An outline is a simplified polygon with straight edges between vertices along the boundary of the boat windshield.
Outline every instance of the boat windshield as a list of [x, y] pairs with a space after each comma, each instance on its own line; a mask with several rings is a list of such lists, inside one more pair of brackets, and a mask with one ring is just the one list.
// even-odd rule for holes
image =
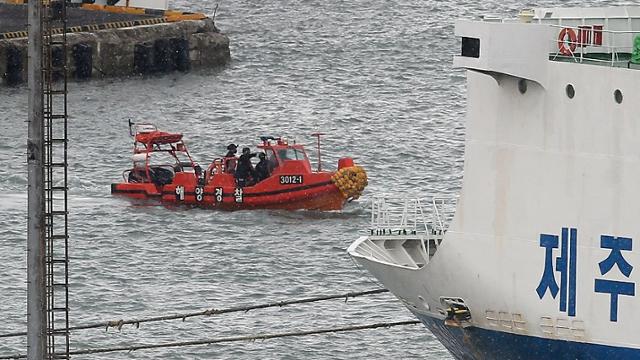
[[149, 154], [149, 166], [173, 166], [177, 164], [177, 159], [172, 155], [168, 152], [164, 151], [157, 151]]
[[280, 159], [280, 160], [284, 161], [289, 160], [305, 160], [306, 158], [304, 151], [298, 149], [292, 148], [285, 148], [287, 149], [282, 149], [278, 150], [278, 155]]

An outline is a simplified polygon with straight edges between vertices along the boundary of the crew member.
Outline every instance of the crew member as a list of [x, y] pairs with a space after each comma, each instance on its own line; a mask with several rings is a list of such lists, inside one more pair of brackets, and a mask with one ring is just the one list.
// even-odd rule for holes
[[237, 160], [235, 155], [237, 152], [237, 145], [236, 145], [232, 143], [227, 146], [228, 153], [225, 156], [224, 162], [225, 172], [233, 174], [236, 170], [236, 164]]
[[259, 182], [269, 177], [270, 175], [271, 170], [271, 166], [270, 162], [266, 159], [266, 154], [261, 152], [260, 154], [259, 152], [259, 161], [255, 168], [257, 182]]
[[256, 179], [255, 171], [251, 162], [251, 158], [256, 156], [256, 153], [251, 153], [249, 147], [243, 147], [242, 154], [239, 158], [235, 174], [239, 186], [243, 187], [252, 179]]

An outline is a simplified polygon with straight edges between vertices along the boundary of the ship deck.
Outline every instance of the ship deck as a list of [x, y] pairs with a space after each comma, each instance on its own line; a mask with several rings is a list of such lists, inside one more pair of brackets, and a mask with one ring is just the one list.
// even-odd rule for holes
[[[68, 27], [88, 25], [98, 25], [108, 23], [164, 17], [164, 11], [153, 11], [143, 14], [117, 13], [96, 10], [92, 10], [75, 7], [70, 7], [67, 9], [68, 23]], [[0, 3], [0, 34], [14, 32], [27, 31], [27, 5]]]
[[563, 62], [606, 66], [611, 67], [617, 67], [635, 69], [640, 69], [640, 64], [632, 62], [632, 54], [630, 53], [618, 52], [613, 55], [609, 53], [590, 53], [581, 55], [576, 53], [575, 57], [563, 56], [555, 54], [550, 54], [549, 60]]

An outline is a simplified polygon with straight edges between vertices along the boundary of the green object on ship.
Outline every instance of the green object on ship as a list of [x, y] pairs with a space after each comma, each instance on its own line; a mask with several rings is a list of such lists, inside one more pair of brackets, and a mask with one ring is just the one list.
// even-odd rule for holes
[[640, 35], [637, 35], [634, 39], [633, 48], [631, 58], [631, 63], [636, 64], [640, 64]]

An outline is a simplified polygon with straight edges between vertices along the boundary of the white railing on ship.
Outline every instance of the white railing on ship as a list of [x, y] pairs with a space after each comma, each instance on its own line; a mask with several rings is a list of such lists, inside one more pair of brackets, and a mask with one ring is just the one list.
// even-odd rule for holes
[[[628, 65], [631, 60], [620, 60], [620, 54], [632, 54], [634, 49], [633, 44], [635, 37], [640, 35], [640, 31], [621, 30], [621, 31], [600, 29], [596, 30], [577, 26], [550, 25], [549, 26], [559, 30], [553, 33], [557, 36], [552, 39], [553, 47], [556, 51], [551, 60], [562, 59], [571, 59], [577, 63], [584, 63], [586, 59], [590, 63], [600, 63], [612, 66]], [[560, 40], [559, 36], [562, 29], [571, 29], [576, 35], [576, 41]], [[584, 57], [590, 53], [586, 49], [588, 48], [594, 48], [603, 49], [603, 51], [590, 51], [593, 53], [599, 53], [610, 54], [610, 59], [599, 59], [591, 57]], [[563, 44], [569, 48], [575, 44], [575, 51], [570, 51], [569, 55], [563, 54], [559, 48]], [[577, 35], [581, 32], [590, 31], [588, 42], [586, 42]], [[596, 32], [600, 33], [602, 44], [593, 44], [592, 42], [595, 37]]]
[[435, 198], [425, 199], [405, 197], [396, 197], [380, 195], [373, 197], [371, 205], [371, 232], [375, 234], [386, 234], [387, 231], [397, 231], [403, 233], [443, 233], [447, 230], [449, 222], [453, 216], [455, 208], [455, 199]]

